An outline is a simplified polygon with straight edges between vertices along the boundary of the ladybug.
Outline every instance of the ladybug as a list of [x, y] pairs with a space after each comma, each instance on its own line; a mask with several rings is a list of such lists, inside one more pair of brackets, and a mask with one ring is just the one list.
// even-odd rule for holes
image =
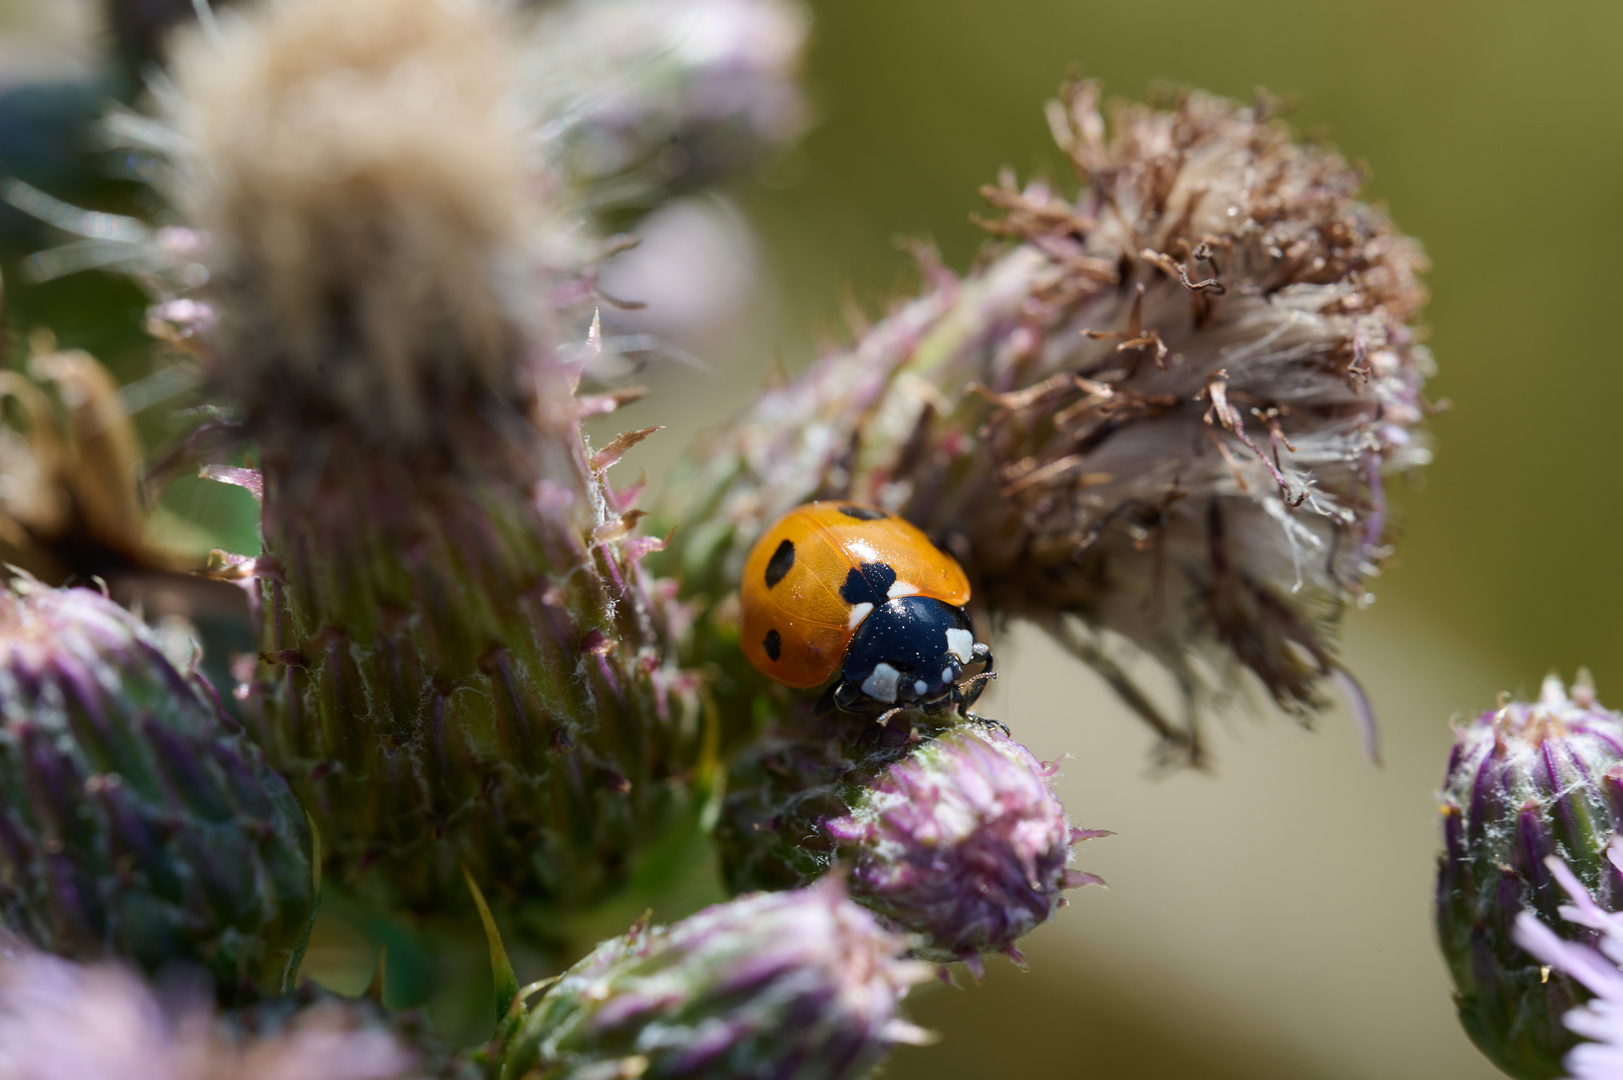
[[[881, 724], [903, 707], [918, 707], [930, 713], [972, 705], [993, 673], [991, 648], [976, 641], [964, 606], [970, 598], [969, 582], [960, 565], [908, 521], [870, 505], [843, 501], [811, 502], [790, 511], [757, 539], [745, 563], [741, 590], [743, 651], [755, 667], [773, 680], [794, 688], [813, 688], [838, 673], [819, 706], [876, 717]], [[965, 667], [979, 665], [978, 674], [965, 678]]]

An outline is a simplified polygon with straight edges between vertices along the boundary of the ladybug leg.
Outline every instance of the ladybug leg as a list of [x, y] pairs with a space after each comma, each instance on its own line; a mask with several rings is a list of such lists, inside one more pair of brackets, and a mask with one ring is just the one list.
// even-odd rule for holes
[[962, 714], [967, 721], [987, 727], [996, 727], [1007, 737], [1012, 737], [1012, 733], [1007, 725], [996, 719], [985, 717], [966, 711]]
[[829, 696], [833, 706], [841, 711], [851, 713], [864, 713], [872, 710], [864, 707], [873, 701], [857, 687], [848, 681], [842, 679], [832, 687]]
[[[985, 725], [998, 727], [1006, 737], [1011, 735], [1010, 729], [1003, 723], [994, 719], [979, 716], [970, 711], [983, 692], [987, 683], [996, 678], [993, 656], [990, 647], [983, 643], [975, 643], [972, 659], [984, 662], [981, 671], [960, 685], [967, 688], [962, 691], [963, 715], [967, 720]], [[955, 694], [960, 689], [955, 686]]]
[[978, 661], [984, 663], [981, 671], [960, 685], [969, 687], [964, 692], [963, 700], [965, 709], [972, 707], [984, 690], [985, 684], [996, 676], [991, 648], [983, 643], [976, 643], [973, 650], [972, 663]]

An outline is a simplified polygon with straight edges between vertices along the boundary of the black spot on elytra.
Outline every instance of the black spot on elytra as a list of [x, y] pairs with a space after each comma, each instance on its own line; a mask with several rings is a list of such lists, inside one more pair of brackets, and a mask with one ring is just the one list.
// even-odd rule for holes
[[889, 565], [882, 563], [863, 563], [860, 569], [852, 568], [840, 589], [839, 596], [849, 604], [872, 603], [877, 607], [888, 601], [888, 591], [897, 579], [896, 573]]
[[780, 658], [781, 650], [781, 639], [777, 629], [771, 629], [766, 634], [763, 643], [764, 649], [771, 660], [776, 661]]
[[863, 521], [881, 520], [887, 517], [885, 513], [876, 509], [854, 504], [846, 504], [839, 507], [839, 511], [846, 516]]
[[778, 546], [769, 560], [764, 573], [766, 586], [770, 589], [775, 586], [789, 573], [795, 562], [795, 546], [791, 540], [785, 539]]

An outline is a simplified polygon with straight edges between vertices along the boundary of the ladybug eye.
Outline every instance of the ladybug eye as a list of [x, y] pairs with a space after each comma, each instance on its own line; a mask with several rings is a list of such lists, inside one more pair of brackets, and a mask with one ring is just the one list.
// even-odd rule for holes
[[795, 546], [791, 540], [785, 539], [777, 546], [766, 567], [764, 577], [767, 588], [770, 589], [775, 586], [789, 573], [795, 562]]
[[882, 520], [887, 516], [884, 512], [868, 507], [852, 504], [846, 504], [839, 507], [840, 513], [852, 518], [863, 521]]

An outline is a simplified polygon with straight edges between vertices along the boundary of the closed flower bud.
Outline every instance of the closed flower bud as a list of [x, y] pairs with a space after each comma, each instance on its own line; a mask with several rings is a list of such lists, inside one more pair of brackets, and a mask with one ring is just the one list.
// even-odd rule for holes
[[794, 887], [811, 881], [837, 862], [850, 868], [846, 885], [853, 899], [877, 912], [885, 923], [914, 936], [914, 955], [937, 961], [963, 960], [979, 971], [982, 954], [1000, 952], [1022, 962], [1016, 943], [1064, 903], [1061, 891], [1100, 880], [1067, 867], [1073, 843], [1102, 832], [1071, 828], [1049, 781], [1056, 771], [1006, 735], [976, 723], [963, 723], [914, 744], [883, 730], [866, 750], [844, 749], [814, 722], [798, 739], [785, 737], [783, 727], [744, 753], [735, 770], [720, 832], [726, 878], [733, 889]]
[[263, 495], [263, 554], [238, 570], [254, 580], [261, 611], [261, 667], [245, 691], [252, 727], [318, 821], [332, 872], [370, 902], [422, 912], [466, 909], [462, 867], [506, 898], [567, 907], [594, 902], [622, 881], [636, 852], [685, 818], [700, 742], [693, 680], [670, 661], [676, 610], [637, 562], [662, 541], [637, 535], [632, 493], [613, 490], [603, 475], [646, 431], [629, 433], [594, 453], [582, 435], [582, 418], [612, 410], [623, 398], [574, 394], [598, 336], [566, 351], [555, 340], [551, 221], [534, 195], [554, 190], [556, 177], [530, 173], [521, 121], [510, 105], [513, 30], [495, 7], [428, 0], [288, 0], [222, 23], [218, 41], [197, 37], [175, 51], [172, 117], [186, 149], [172, 162], [176, 202], [205, 243], [210, 323], [195, 338], [215, 387], [236, 406], [259, 450], [262, 474], [214, 471]]
[[854, 498], [903, 514], [961, 561], [986, 612], [1031, 619], [1104, 674], [1177, 753], [1198, 759], [1196, 732], [1170, 723], [1081, 630], [1123, 637], [1162, 663], [1189, 695], [1212, 689], [1209, 661], [1250, 669], [1280, 707], [1302, 714], [1322, 706], [1321, 681], [1336, 673], [1336, 624], [1388, 553], [1385, 477], [1425, 463], [1420, 390], [1431, 361], [1410, 328], [1423, 303], [1418, 246], [1357, 197], [1361, 175], [1329, 149], [1300, 145], [1262, 110], [1191, 92], [1164, 109], [1126, 105], [1103, 119], [1094, 86], [1083, 83], [1050, 110], [1054, 128], [1083, 182], [1072, 198], [1040, 182], [1019, 188], [1010, 177], [986, 193], [1001, 215], [985, 225], [1003, 240], [964, 278], [924, 259], [925, 290], [840, 349], [778, 386], [696, 448], [671, 504], [673, 519], [696, 523], [681, 539], [686, 586], [717, 599], [725, 595], [759, 531], [793, 505], [815, 498]]
[[53, 952], [80, 958], [120, 956], [153, 971], [178, 962], [204, 966], [226, 1000], [291, 988], [315, 908], [315, 877], [307, 818], [286, 784], [221, 707], [211, 687], [192, 671], [176, 669], [140, 621], [99, 594], [85, 589], [54, 590], [21, 578], [0, 591], [0, 925]]
[[1607, 856], [1607, 845], [1623, 820], [1623, 717], [1597, 705], [1592, 686], [1581, 680], [1570, 697], [1556, 678], [1547, 678], [1537, 703], [1510, 703], [1459, 727], [1441, 797], [1445, 849], [1439, 865], [1436, 914], [1440, 942], [1454, 980], [1461, 1023], [1480, 1049], [1501, 1068], [1517, 1077], [1560, 1077], [1561, 1058], [1576, 1040], [1560, 1018], [1584, 999], [1580, 984], [1525, 952], [1513, 936], [1513, 923], [1523, 909], [1569, 938], [1577, 932], [1557, 918], [1565, 894], [1546, 864], [1555, 856], [1608, 911], [1623, 906], [1623, 875]]
[[930, 977], [929, 966], [901, 959], [906, 940], [883, 929], [868, 911], [850, 902], [836, 881], [803, 890], [746, 896], [708, 909], [668, 927], [635, 927], [625, 936], [604, 943], [551, 986], [520, 1021], [501, 1055], [501, 1076], [514, 1080], [608, 1080], [612, 1078], [789, 1077], [813, 1080], [864, 1077], [894, 1044], [923, 1042], [926, 1034], [899, 1016], [899, 1005], [911, 986]]
[[370, 1004], [304, 994], [237, 1014], [216, 1015], [210, 1003], [158, 994], [132, 971], [112, 963], [86, 965], [0, 942], [0, 1080], [389, 1080], [410, 1075], [429, 1075], [426, 1066], [450, 1061], [434, 1040], [412, 1017], [392, 1018]]
[[1050, 784], [1056, 766], [1039, 762], [1027, 749], [1000, 732], [966, 723], [924, 743], [856, 793], [851, 813], [825, 825], [852, 865], [849, 887], [854, 898], [881, 914], [888, 923], [918, 935], [922, 942], [916, 954], [933, 960], [967, 960], [975, 967], [982, 953], [1001, 952], [1021, 960], [1015, 943], [1063, 905], [1062, 889], [1099, 882], [1095, 876], [1067, 869], [1072, 844], [1101, 832], [1072, 829]]

